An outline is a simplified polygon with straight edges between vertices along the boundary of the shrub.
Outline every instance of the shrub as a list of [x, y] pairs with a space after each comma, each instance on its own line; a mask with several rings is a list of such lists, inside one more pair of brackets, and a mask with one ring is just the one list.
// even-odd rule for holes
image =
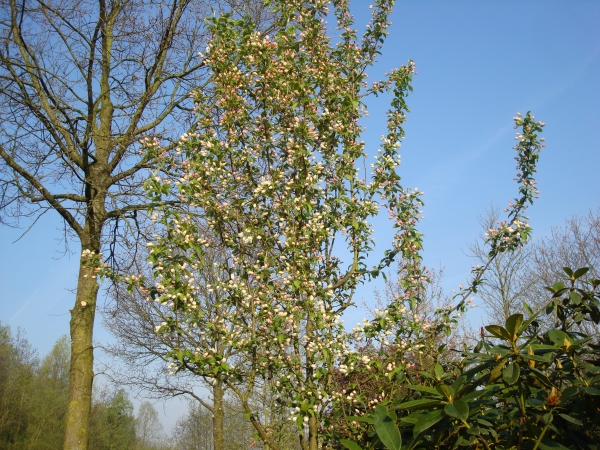
[[[392, 381], [399, 386], [390, 391], [406, 393], [385, 399], [362, 415], [345, 417], [352, 425], [354, 439], [340, 440], [348, 449], [416, 449], [420, 448], [551, 449], [577, 448], [594, 449], [600, 445], [600, 364], [598, 337], [584, 333], [579, 325], [585, 322], [599, 323], [600, 279], [581, 280], [588, 268], [575, 270], [564, 268], [570, 283], [559, 282], [547, 288], [553, 296], [543, 311], [534, 312], [525, 304], [529, 317], [519, 314], [512, 314], [503, 325], [487, 325], [480, 341], [472, 351], [464, 351], [458, 362], [448, 359], [416, 374], [398, 373]], [[544, 315], [550, 316], [555, 328], [541, 332], [537, 321]], [[436, 358], [441, 361], [444, 351], [441, 347]]]

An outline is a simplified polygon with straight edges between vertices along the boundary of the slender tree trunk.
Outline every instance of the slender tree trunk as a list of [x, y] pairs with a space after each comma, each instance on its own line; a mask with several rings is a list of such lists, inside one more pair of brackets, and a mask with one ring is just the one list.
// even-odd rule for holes
[[219, 380], [213, 386], [213, 414], [212, 418], [213, 420], [213, 446], [214, 450], [225, 450], [224, 431], [224, 408], [223, 404], [224, 398], [223, 382]]
[[316, 416], [310, 416], [308, 424], [309, 429], [308, 450], [318, 450], [318, 422]]
[[[92, 397], [93, 367], [93, 329], [97, 298], [99, 287], [94, 269], [87, 264], [90, 259], [82, 256], [80, 262], [76, 298], [74, 307], [71, 311], [70, 329], [71, 351], [69, 396], [65, 421], [65, 434], [63, 450], [88, 450], [89, 421]], [[99, 251], [99, 242], [93, 242], [87, 245], [82, 245], [83, 251], [89, 250], [95, 254]]]
[[280, 450], [278, 446], [269, 437], [265, 430], [261, 425], [254, 415], [248, 403], [247, 399], [239, 397], [242, 404], [245, 414], [249, 415], [250, 421], [253, 426], [257, 432], [264, 445], [269, 448], [273, 450]]
[[[308, 426], [308, 450], [318, 450], [318, 442], [319, 422], [316, 416], [313, 415], [309, 417]], [[312, 358], [312, 353], [308, 351], [308, 348], [305, 348], [306, 352], [306, 379], [307, 383], [314, 377], [313, 369], [311, 368]], [[314, 332], [315, 326], [313, 319], [309, 313], [307, 322], [306, 331], [307, 342], [312, 342], [315, 338]]]

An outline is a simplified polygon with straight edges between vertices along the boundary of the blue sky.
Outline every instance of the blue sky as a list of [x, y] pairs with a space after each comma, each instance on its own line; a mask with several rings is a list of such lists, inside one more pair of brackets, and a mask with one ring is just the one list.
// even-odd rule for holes
[[[411, 0], [397, 2], [388, 39], [378, 63], [368, 78], [373, 81], [392, 68], [413, 59], [419, 72], [414, 79], [414, 93], [407, 99], [410, 110], [400, 169], [405, 185], [418, 188], [425, 193], [424, 219], [419, 227], [425, 235], [425, 260], [428, 265], [437, 266], [441, 263], [446, 269], [445, 285], [450, 289], [467, 280], [471, 263], [463, 252], [481, 231], [477, 219], [491, 203], [503, 208], [516, 194], [512, 116], [530, 111], [547, 125], [543, 134], [548, 145], [541, 154], [538, 176], [541, 197], [529, 211], [535, 237], [539, 238], [574, 215], [582, 216], [600, 207], [600, 140], [600, 1], [509, 0], [453, 1]], [[49, 211], [19, 242], [13, 243], [24, 230], [0, 228], [0, 320], [14, 329], [22, 327], [33, 345], [43, 356], [60, 336], [68, 333], [69, 309], [73, 304], [78, 260], [78, 244], [71, 244], [76, 255], [64, 255], [58, 214]], [[385, 126], [385, 101], [370, 103], [370, 117], [365, 120], [367, 152], [374, 155]], [[364, 23], [368, 2], [353, 2], [358, 23]], [[109, 339], [107, 332], [98, 327], [95, 338], [101, 342]], [[389, 242], [389, 236], [383, 230], [375, 235], [378, 242]], [[368, 297], [373, 289], [368, 286], [361, 290], [362, 297]]]

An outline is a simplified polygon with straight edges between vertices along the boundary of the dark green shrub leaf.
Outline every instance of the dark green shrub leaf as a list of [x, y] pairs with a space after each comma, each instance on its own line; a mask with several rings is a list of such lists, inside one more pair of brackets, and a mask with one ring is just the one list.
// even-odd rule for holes
[[410, 385], [406, 386], [406, 387], [413, 390], [417, 390], [423, 392], [424, 392], [435, 395], [437, 397], [441, 397], [440, 393], [435, 389], [430, 387], [417, 385]]
[[511, 336], [506, 329], [498, 325], [490, 325], [485, 327], [485, 329], [491, 333], [493, 335], [498, 338], [507, 340], [511, 341]]
[[577, 419], [574, 418], [565, 414], [559, 413], [558, 416], [559, 416], [571, 423], [578, 425], [582, 425], [582, 422]]
[[589, 271], [589, 268], [585, 267], [576, 270], [573, 275], [573, 278], [578, 279]]
[[390, 450], [400, 450], [402, 441], [400, 433], [395, 421], [388, 413], [387, 408], [381, 405], [378, 405], [375, 410], [374, 425], [378, 436], [383, 444]]
[[457, 392], [464, 388], [466, 383], [467, 383], [467, 377], [464, 375], [460, 375], [450, 386], [450, 390], [452, 394], [452, 396], [457, 396]]
[[496, 366], [491, 372], [489, 382], [492, 382], [499, 377], [501, 371], [508, 361], [509, 360], [501, 360]]
[[439, 393], [443, 395], [446, 400], [450, 400], [451, 397], [451, 393], [450, 389], [447, 385], [441, 384], [442, 385], [437, 385], [435, 388]]
[[564, 446], [557, 442], [548, 439], [544, 439], [539, 445], [539, 448], [543, 450], [569, 450], [568, 448]]
[[418, 409], [433, 406], [441, 405], [441, 402], [439, 400], [427, 399], [418, 399], [402, 403], [395, 408], [398, 409]]
[[469, 406], [464, 400], [458, 399], [451, 403], [452, 404], [447, 404], [444, 408], [445, 413], [449, 416], [465, 421], [467, 420], [469, 413]]
[[569, 336], [564, 332], [560, 330], [556, 329], [552, 329], [548, 331], [548, 336], [555, 344], [559, 346], [563, 346], [564, 344], [564, 340], [570, 341]]
[[479, 418], [478, 420], [477, 418], [477, 422], [487, 427], [492, 428], [493, 428], [493, 424], [483, 419]]
[[503, 381], [510, 385], [514, 384], [518, 380], [520, 373], [520, 368], [518, 364], [514, 363], [509, 363], [503, 370], [502, 375]]
[[564, 390], [561, 395], [561, 400], [566, 400], [577, 394], [579, 392], [579, 388], [576, 386], [570, 386], [565, 389]]
[[589, 386], [587, 387], [582, 387], [582, 390], [587, 393], [587, 394], [597, 396], [595, 395], [600, 395], [600, 389], [599, 389], [595, 387]]
[[579, 305], [581, 302], [581, 296], [575, 292], [571, 292], [569, 296], [571, 303], [573, 303], [575, 305]]
[[429, 428], [441, 420], [444, 416], [444, 410], [434, 410], [420, 417], [413, 429], [413, 435], [416, 436], [425, 430]]
[[477, 436], [484, 434], [488, 434], [489, 432], [490, 431], [482, 428], [479, 428], [473, 427], [468, 429], [467, 428], [467, 433], [472, 435]]
[[530, 368], [530, 375], [537, 379], [540, 382], [545, 386], [549, 388], [553, 386], [549, 379], [548, 378], [543, 372], [539, 370], [534, 368]]
[[352, 441], [345, 439], [341, 439], [340, 442], [344, 447], [350, 450], [361, 450], [361, 448], [359, 445]]
[[438, 379], [442, 377], [444, 373], [443, 367], [438, 363], [437, 363], [434, 368], [434, 372], [436, 376]]
[[523, 314], [514, 314], [506, 319], [505, 325], [506, 329], [510, 335], [512, 341], [515, 341], [517, 337], [517, 334], [523, 321]]
[[525, 353], [521, 353], [521, 355], [523, 358], [535, 361], [537, 361], [545, 363], [549, 363], [550, 361], [549, 359], [542, 356], [534, 355], [530, 355]]

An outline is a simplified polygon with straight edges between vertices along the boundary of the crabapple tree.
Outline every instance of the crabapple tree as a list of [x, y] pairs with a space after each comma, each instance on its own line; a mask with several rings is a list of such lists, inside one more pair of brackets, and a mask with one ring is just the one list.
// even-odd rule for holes
[[[207, 90], [194, 92], [198, 117], [195, 129], [180, 139], [177, 158], [164, 157], [164, 170], [179, 172], [179, 180], [174, 184], [156, 175], [146, 183], [151, 200], [166, 206], [154, 209], [155, 224], [165, 230], [150, 248], [156, 283], [150, 286], [144, 279], [137, 280], [154, 300], [168, 304], [172, 312], [159, 332], [178, 334], [201, 319], [197, 303], [197, 276], [203, 269], [206, 241], [194, 221], [197, 214], [229, 255], [222, 267], [229, 277], [210, 286], [230, 313], [214, 323], [222, 333], [222, 340], [246, 356], [234, 368], [212, 354], [183, 348], [171, 351], [174, 369], [218, 374], [234, 393], [246, 374], [275, 380], [276, 388], [299, 426], [302, 447], [317, 450], [323, 415], [335, 393], [332, 376], [342, 357], [351, 351], [341, 316], [352, 304], [356, 285], [377, 275], [400, 253], [415, 256], [407, 266], [409, 283], [422, 277], [415, 251], [421, 248], [420, 234], [414, 228], [419, 218], [420, 192], [402, 188], [397, 170], [406, 109], [405, 101], [415, 67], [412, 62], [390, 72], [385, 79], [368, 85], [366, 77], [387, 33], [393, 0], [376, 0], [371, 18], [362, 37], [354, 29], [348, 1], [276, 1], [265, 2], [277, 15], [276, 33], [271, 36], [261, 34], [250, 20], [236, 20], [228, 16], [213, 19], [209, 31], [213, 34], [203, 61], [212, 72], [210, 95], [217, 100], [209, 103]], [[365, 99], [386, 92], [391, 98], [387, 127], [378, 156], [367, 158], [360, 119], [367, 114]], [[376, 266], [370, 269], [364, 261], [373, 251], [372, 227], [369, 220], [386, 210], [397, 233]], [[246, 411], [262, 440], [272, 448], [277, 448], [253, 410]], [[189, 213], [169, 207], [165, 200], [173, 196], [189, 207]], [[334, 18], [339, 32], [331, 37], [326, 19]], [[161, 153], [161, 146], [151, 144], [147, 151]]]

